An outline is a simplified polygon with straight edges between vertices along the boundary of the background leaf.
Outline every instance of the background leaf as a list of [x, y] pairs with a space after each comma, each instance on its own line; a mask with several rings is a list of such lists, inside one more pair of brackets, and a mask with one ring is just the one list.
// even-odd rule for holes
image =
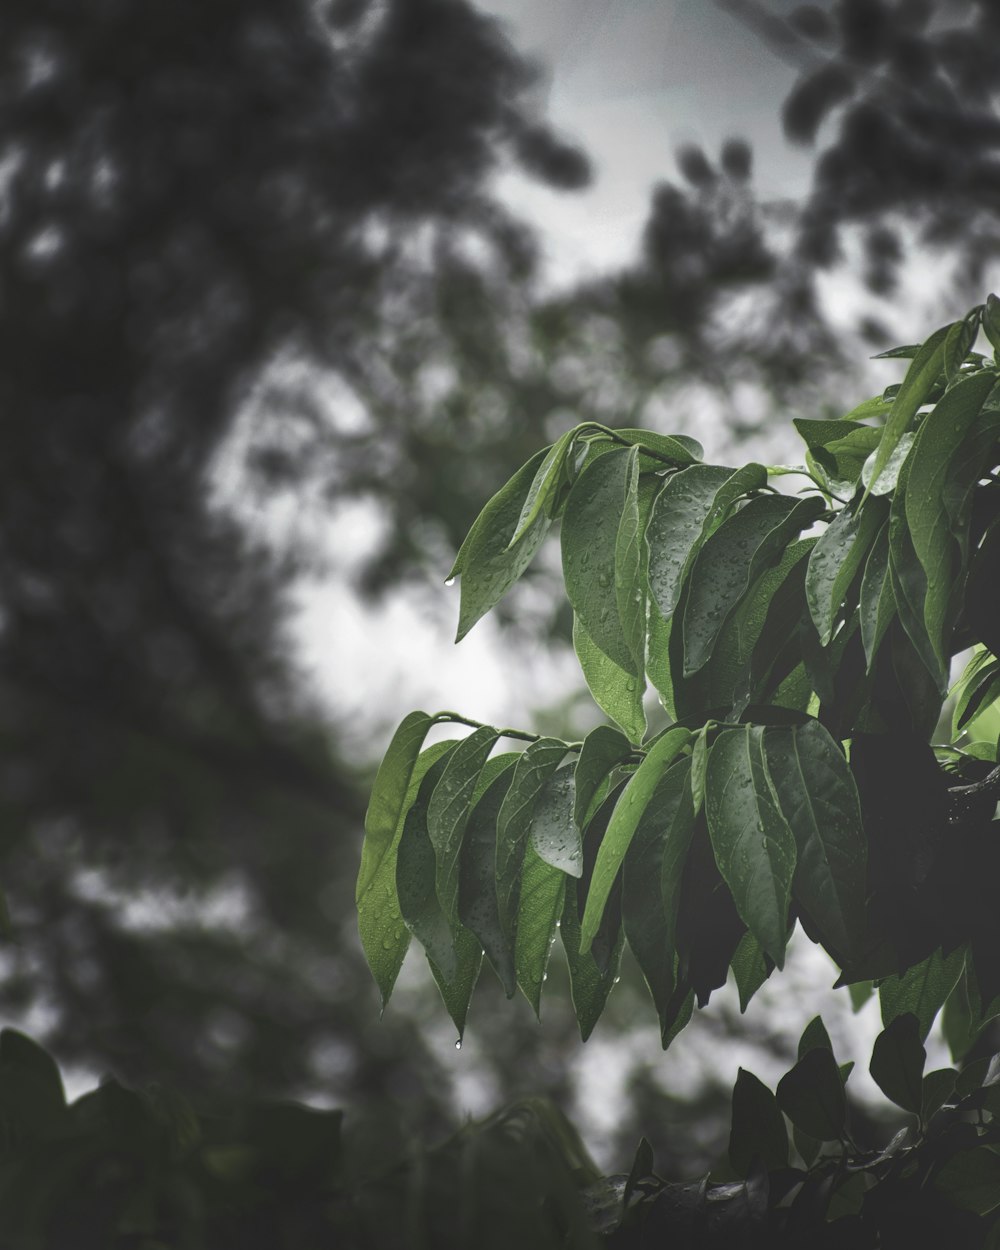
[[847, 1107], [842, 1076], [831, 1050], [822, 1045], [809, 1048], [791, 1070], [779, 1082], [776, 1093], [778, 1104], [795, 1126], [808, 1136], [822, 1142], [842, 1139], [845, 1130]]
[[738, 1175], [746, 1176], [754, 1160], [759, 1160], [768, 1171], [788, 1166], [788, 1136], [783, 1116], [773, 1093], [755, 1076], [741, 1067], [733, 1090], [731, 1125], [728, 1152], [730, 1163]]
[[871, 1075], [888, 1098], [898, 1106], [919, 1116], [922, 1104], [922, 1080], [926, 1054], [920, 1039], [918, 1018], [910, 1012], [895, 1017], [875, 1040], [870, 1067]]

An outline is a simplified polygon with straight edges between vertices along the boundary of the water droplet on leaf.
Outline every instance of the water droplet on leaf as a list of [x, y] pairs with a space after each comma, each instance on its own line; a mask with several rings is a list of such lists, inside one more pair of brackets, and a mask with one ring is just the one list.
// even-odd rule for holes
[[462, 1040], [460, 1037], [455, 1043], [455, 1050], [462, 1050]]

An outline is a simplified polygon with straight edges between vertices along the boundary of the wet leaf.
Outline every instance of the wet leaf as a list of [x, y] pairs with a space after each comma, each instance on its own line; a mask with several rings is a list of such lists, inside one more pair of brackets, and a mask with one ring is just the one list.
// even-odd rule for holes
[[746, 1176], [755, 1160], [759, 1160], [768, 1171], [788, 1166], [789, 1143], [784, 1118], [773, 1093], [755, 1076], [741, 1067], [733, 1090], [731, 1125], [728, 1152], [730, 1163], [739, 1176]]

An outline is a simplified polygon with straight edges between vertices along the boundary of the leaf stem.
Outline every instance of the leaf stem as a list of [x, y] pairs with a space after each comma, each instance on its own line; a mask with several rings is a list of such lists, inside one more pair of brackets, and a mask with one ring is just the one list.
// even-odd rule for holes
[[[485, 728], [497, 728], [453, 711], [441, 711], [434, 716], [435, 723], [454, 723], [463, 724], [474, 729]], [[500, 737], [514, 739], [531, 743], [539, 741], [545, 736], [526, 731], [508, 728], [501, 728], [496, 730]], [[564, 743], [568, 751], [581, 751], [583, 742]]]

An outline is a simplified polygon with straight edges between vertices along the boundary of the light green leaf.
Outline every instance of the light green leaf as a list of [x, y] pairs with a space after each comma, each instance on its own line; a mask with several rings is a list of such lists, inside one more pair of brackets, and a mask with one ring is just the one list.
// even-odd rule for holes
[[[912, 421], [943, 369], [944, 345], [950, 326], [946, 326], [934, 332], [920, 348], [913, 360], [893, 401], [871, 471], [872, 479], [877, 480], [903, 435], [909, 430]], [[870, 493], [866, 489], [865, 498]]]
[[775, 965], [768, 961], [760, 944], [749, 930], [742, 937], [730, 962], [739, 997], [741, 1013], [745, 1013], [750, 1002], [757, 991], [765, 983]]
[[939, 1011], [962, 975], [965, 964], [965, 947], [960, 947], [945, 957], [939, 948], [922, 962], [908, 969], [900, 976], [891, 976], [880, 982], [879, 995], [883, 1025], [888, 1025], [897, 1017], [908, 1012], [914, 1015], [918, 1023], [918, 1036], [921, 1041], [925, 1040]]
[[887, 401], [881, 394], [863, 401], [841, 418], [843, 422], [861, 421], [875, 418], [880, 419], [886, 416], [891, 408], [891, 401]]
[[580, 831], [574, 819], [575, 797], [574, 764], [561, 767], [547, 779], [539, 794], [532, 813], [530, 827], [530, 841], [535, 852], [543, 861], [575, 878], [582, 875], [582, 845]]
[[500, 919], [509, 938], [513, 938], [518, 910], [518, 893], [534, 808], [547, 782], [562, 762], [566, 752], [566, 744], [555, 738], [542, 738], [528, 745], [516, 764], [511, 786], [501, 805], [497, 820], [497, 859], [496, 888]]
[[763, 731], [764, 755], [770, 787], [781, 814], [795, 838], [796, 858], [793, 891], [796, 900], [838, 958], [849, 960], [860, 948], [866, 929], [864, 902], [866, 887], [866, 842], [856, 787], [843, 753], [820, 722], [812, 720], [801, 726], [769, 727]]
[[469, 1003], [481, 969], [483, 952], [478, 939], [468, 930], [459, 927], [456, 934], [456, 963], [454, 975], [448, 978], [432, 960], [428, 962], [442, 998], [459, 1034], [459, 1042], [463, 1038]]
[[585, 739], [576, 764], [575, 781], [575, 804], [574, 817], [577, 827], [582, 831], [593, 800], [599, 788], [615, 767], [630, 756], [633, 746], [624, 735], [612, 727], [603, 725], [595, 728]]
[[691, 568], [688, 593], [683, 616], [684, 672], [688, 676], [700, 670], [710, 657], [725, 621], [758, 578], [771, 564], [776, 563], [793, 537], [815, 520], [825, 505], [816, 497], [795, 501], [783, 496], [767, 496], [752, 500], [725, 522], [702, 546]]
[[628, 449], [617, 448], [593, 461], [582, 470], [570, 493], [564, 512], [561, 537], [563, 572], [568, 598], [591, 640], [619, 667], [636, 677], [636, 662], [629, 648], [616, 606], [615, 575], [618, 530], [625, 506], [634, 452]]
[[577, 430], [566, 431], [547, 451], [533, 478], [523, 504], [512, 536], [508, 544], [508, 549], [515, 546], [540, 516], [554, 517], [556, 504], [561, 489], [569, 484], [568, 466]]
[[756, 1159], [769, 1170], [787, 1167], [789, 1146], [786, 1125], [774, 1094], [754, 1075], [741, 1067], [733, 1090], [731, 1124], [728, 1152], [730, 1163], [738, 1175], [745, 1177]]
[[529, 845], [525, 852], [519, 894], [516, 930], [515, 958], [517, 982], [536, 1014], [540, 1014], [541, 990], [557, 924], [562, 912], [568, 878], [564, 873], [541, 860]]
[[519, 470], [487, 503], [475, 521], [456, 558], [450, 577], [461, 577], [460, 613], [456, 641], [461, 641], [477, 621], [489, 611], [521, 576], [536, 553], [550, 525], [549, 519], [542, 510], [515, 544], [508, 546], [518, 523], [525, 499], [546, 452], [541, 450]]
[[817, 542], [810, 556], [805, 585], [807, 603], [822, 645], [826, 646], [831, 639], [835, 622], [853, 581], [873, 542], [880, 526], [887, 518], [887, 506], [869, 503], [864, 509], [852, 511], [846, 508], [838, 514]]
[[870, 1067], [871, 1075], [888, 1098], [898, 1106], [919, 1116], [922, 1105], [922, 1081], [926, 1052], [920, 1040], [918, 1019], [913, 1013], [904, 1013], [895, 1017], [875, 1040]]
[[949, 385], [954, 383], [960, 376], [961, 368], [978, 335], [980, 316], [983, 309], [980, 305], [961, 321], [954, 323], [950, 328], [944, 342], [943, 363], [944, 372]]
[[[848, 418], [830, 421], [798, 418], [792, 422], [810, 450], [806, 460], [811, 458], [820, 468], [829, 481], [851, 491], [859, 478], [866, 460], [877, 447], [881, 437], [881, 431], [864, 425], [851, 425]], [[884, 412], [890, 406], [879, 398], [879, 409]]]
[[[960, 484], [948, 481], [956, 475], [964, 443], [969, 437], [996, 379], [989, 373], [981, 371], [956, 383], [924, 419], [912, 455], [905, 493], [905, 513], [914, 550], [924, 570], [928, 588], [923, 613], [927, 634], [941, 668], [946, 668], [948, 659], [946, 633], [954, 605], [954, 586], [961, 550], [952, 532], [951, 520], [944, 502], [949, 487], [964, 496], [972, 491], [983, 467], [980, 457], [960, 475], [966, 479]], [[985, 413], [989, 437], [978, 441], [983, 456], [1000, 429], [1000, 414]]]
[[885, 465], [876, 478], [873, 471], [879, 454], [877, 447], [871, 454], [862, 467], [861, 480], [867, 491], [867, 495], [877, 497], [886, 495], [896, 489], [903, 466], [913, 446], [916, 435], [909, 431], [901, 437]]
[[468, 819], [461, 855], [458, 913], [461, 923], [476, 936], [504, 988], [508, 998], [512, 997], [516, 989], [513, 945], [501, 921], [498, 908], [496, 880], [497, 834], [498, 813], [511, 784], [517, 756], [497, 757], [504, 761], [501, 770], [473, 807]]
[[632, 742], [640, 743], [646, 732], [646, 720], [643, 704], [644, 685], [639, 677], [626, 671], [607, 656], [591, 639], [579, 617], [574, 614], [573, 629], [573, 644], [584, 678], [595, 701], [604, 713], [620, 727]]
[[676, 986], [675, 920], [684, 864], [694, 827], [690, 782], [691, 764], [688, 758], [673, 763], [659, 780], [648, 805], [642, 814], [625, 856], [623, 870], [623, 920], [626, 937], [647, 983], [662, 1024], [667, 1026], [666, 1013]]
[[721, 732], [710, 750], [707, 770], [705, 807], [712, 844], [719, 870], [732, 894], [738, 913], [779, 969], [783, 966], [792, 880], [796, 862], [795, 839], [777, 805], [767, 778], [762, 747], [763, 731], [759, 726]]
[[606, 903], [626, 852], [642, 815], [663, 773], [692, 737], [688, 729], [670, 729], [655, 742], [627, 784], [614, 810], [599, 849], [587, 897], [581, 928], [581, 949], [584, 954], [589, 950], [599, 927]]
[[751, 464], [737, 471], [719, 466], [697, 465], [676, 474], [669, 479], [655, 502], [646, 535], [649, 550], [648, 573], [650, 593], [663, 619], [668, 621], [676, 608], [684, 575], [704, 540], [720, 523], [738, 498], [765, 485], [768, 476], [763, 465]]
[[619, 428], [614, 431], [617, 438], [622, 438], [646, 451], [655, 453], [658, 458], [680, 468], [692, 465], [701, 461], [703, 457], [703, 448], [695, 439], [680, 435], [663, 435], [650, 430], [635, 428]]
[[407, 715], [396, 730], [377, 772], [365, 818], [365, 833], [355, 899], [360, 899], [368, 889], [398, 832], [416, 761], [427, 732], [436, 719], [421, 710]]
[[896, 611], [889, 570], [889, 525], [887, 520], [880, 529], [873, 543], [865, 565], [860, 594], [860, 626], [869, 674], [879, 646]]
[[453, 741], [435, 744], [419, 756], [412, 770], [409, 785], [390, 847], [379, 863], [374, 875], [357, 901], [359, 932], [366, 958], [380, 991], [383, 1011], [387, 1003], [410, 942], [410, 932], [403, 922], [396, 883], [398, 846], [403, 830], [405, 816], [415, 800], [427, 771], [448, 751], [458, 744]]
[[436, 858], [436, 892], [449, 923], [456, 921], [459, 878], [459, 856], [473, 794], [487, 758], [499, 736], [494, 728], [483, 726], [464, 739], [449, 757], [446, 767], [431, 796], [427, 811], [427, 829]]
[[[626, 646], [632, 658], [634, 670], [639, 677], [639, 684], [644, 686], [646, 618], [644, 521], [648, 521], [648, 510], [640, 509], [639, 486], [639, 448], [634, 446], [627, 464], [624, 507], [619, 522], [616, 540], [614, 567], [614, 590], [618, 616]], [[653, 478], [652, 483], [659, 485], [658, 479]]]

